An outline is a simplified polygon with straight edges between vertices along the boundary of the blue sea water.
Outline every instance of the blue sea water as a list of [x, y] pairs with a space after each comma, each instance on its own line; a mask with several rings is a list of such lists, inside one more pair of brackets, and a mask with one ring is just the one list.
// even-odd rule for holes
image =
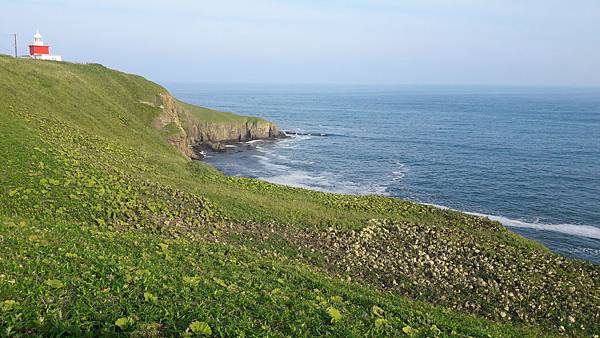
[[244, 152], [233, 150], [223, 154], [212, 154], [205, 160], [227, 174], [260, 178], [268, 181], [319, 190], [355, 194], [382, 194], [484, 215], [500, 221], [512, 231], [540, 242], [555, 251], [568, 256], [600, 263], [600, 89], [565, 88], [391, 86], [387, 87], [363, 86], [304, 85], [287, 86], [260, 85], [171, 84], [167, 86], [175, 96], [187, 102], [242, 114], [260, 116], [275, 122], [283, 129], [309, 134], [275, 142], [255, 142]]

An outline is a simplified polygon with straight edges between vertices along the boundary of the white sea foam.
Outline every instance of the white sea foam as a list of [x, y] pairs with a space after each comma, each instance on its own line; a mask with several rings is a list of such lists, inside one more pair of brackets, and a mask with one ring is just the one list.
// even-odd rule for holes
[[261, 153], [267, 153], [267, 150], [264, 148], [260, 146], [255, 146], [254, 150]]
[[247, 144], [252, 144], [260, 142], [262, 142], [265, 140], [259, 139], [255, 140], [253, 140], [245, 142]]
[[263, 155], [252, 155], [252, 157], [257, 159], [260, 160], [264, 161], [268, 161], [270, 159], [267, 156]]
[[398, 181], [402, 180], [405, 176], [407, 172], [407, 169], [405, 165], [399, 161], [394, 161], [394, 169], [391, 174], [393, 175], [391, 177], [392, 181]]
[[268, 154], [267, 155], [280, 162], [284, 162], [286, 164], [294, 164], [301, 165], [312, 164], [315, 162], [308, 160], [301, 160], [293, 159], [288, 156], [280, 154], [276, 149], [274, 149], [270, 151], [266, 151], [264, 152]]
[[259, 150], [261, 154], [252, 155], [265, 170], [262, 175], [258, 175], [260, 179], [273, 183], [319, 191], [346, 194], [362, 195], [371, 194], [388, 195], [387, 187], [378, 183], [380, 182], [363, 184], [344, 180], [332, 173], [328, 172], [311, 173], [295, 168], [293, 164], [309, 164], [313, 161], [306, 161], [294, 160], [280, 154], [278, 154], [276, 150], [260, 148]]
[[579, 247], [577, 248], [570, 248], [566, 250], [569, 252], [575, 255], [585, 255], [589, 257], [600, 257], [600, 249], [589, 248], [585, 247]]
[[302, 135], [292, 134], [287, 136], [289, 136], [290, 137], [286, 140], [301, 140], [299, 141], [305, 140], [309, 140], [313, 138], [313, 136], [311, 135]]
[[306, 172], [298, 170], [288, 170], [285, 174], [260, 177], [260, 179], [273, 183], [302, 188], [319, 191], [346, 194], [362, 195], [367, 194], [372, 194], [387, 195], [387, 187], [375, 184], [367, 186], [361, 185], [354, 182], [338, 180], [335, 176], [330, 173], [323, 173], [319, 175], [310, 174]]
[[[533, 222], [527, 222], [519, 220], [510, 219], [506, 217], [466, 211], [461, 211], [471, 215], [489, 218], [490, 220], [497, 221], [507, 227], [522, 228], [527, 228], [539, 230], [550, 231], [596, 239], [600, 239], [600, 228], [588, 225], [568, 224], [565, 223], [561, 224], [553, 224]], [[433, 204], [427, 204], [443, 209], [456, 210], [447, 207]]]
[[283, 172], [288, 172], [291, 168], [285, 165], [273, 163], [271, 159], [268, 156], [264, 155], [252, 155], [252, 157], [256, 158], [261, 165], [265, 167], [265, 169]]
[[491, 219], [499, 222], [508, 227], [527, 228], [550, 231], [596, 239], [600, 239], [600, 228], [588, 225], [566, 224], [556, 224], [534, 223], [525, 222], [517, 220], [513, 220], [505, 217], [489, 215], [485, 215], [476, 213], [468, 213], [470, 214], [487, 217]]
[[331, 186], [330, 182], [326, 179], [322, 177], [308, 175], [306, 172], [300, 171], [293, 171], [289, 173], [281, 175], [276, 175], [268, 177], [262, 177], [263, 180], [273, 183], [296, 187], [304, 188], [321, 191], [328, 191], [324, 187]]

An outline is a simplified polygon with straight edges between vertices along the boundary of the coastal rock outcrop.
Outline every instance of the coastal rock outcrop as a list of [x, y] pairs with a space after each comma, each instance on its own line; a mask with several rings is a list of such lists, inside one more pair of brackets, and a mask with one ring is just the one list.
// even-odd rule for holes
[[241, 116], [226, 112], [222, 112], [186, 104], [175, 99], [172, 95], [166, 93], [160, 95], [160, 107], [162, 111], [156, 122], [158, 128], [164, 131], [167, 135], [169, 142], [179, 149], [186, 156], [191, 159], [201, 159], [200, 149], [207, 149], [222, 152], [225, 148], [224, 143], [235, 142], [242, 142], [260, 139], [274, 139], [284, 137], [284, 133], [273, 123], [260, 118]]

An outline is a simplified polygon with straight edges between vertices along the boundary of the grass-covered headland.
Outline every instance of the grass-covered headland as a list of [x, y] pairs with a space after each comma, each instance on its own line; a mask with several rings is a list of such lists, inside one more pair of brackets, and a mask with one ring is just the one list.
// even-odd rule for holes
[[[187, 121], [165, 117], [165, 89], [140, 77], [111, 70], [102, 66], [23, 60], [0, 56], [0, 336], [57, 335], [212, 336], [468, 336], [483, 337], [592, 336], [600, 334], [600, 266], [563, 258], [487, 219], [385, 197], [336, 195], [280, 186], [252, 179], [226, 177], [202, 162], [189, 160], [179, 142], [182, 129], [195, 130]], [[238, 122], [255, 129], [257, 120], [179, 103], [170, 113], [187, 112], [203, 128], [226, 124], [233, 130]], [[208, 131], [198, 131], [196, 141]]]

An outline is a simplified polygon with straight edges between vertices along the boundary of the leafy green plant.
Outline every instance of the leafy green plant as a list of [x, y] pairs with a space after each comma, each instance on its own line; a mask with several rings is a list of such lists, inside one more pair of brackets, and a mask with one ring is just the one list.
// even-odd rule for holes
[[212, 330], [209, 325], [205, 322], [199, 321], [195, 321], [189, 324], [188, 331], [196, 335], [199, 335], [208, 336], [212, 335]]
[[337, 309], [332, 307], [328, 307], [326, 310], [326, 311], [330, 318], [330, 322], [333, 324], [337, 323], [338, 322], [342, 319], [342, 315], [340, 311]]
[[53, 279], [48, 279], [46, 282], [46, 284], [52, 288], [57, 289], [62, 288], [64, 287], [64, 283], [59, 280]]
[[126, 331], [130, 329], [135, 325], [135, 321], [133, 318], [129, 317], [120, 317], [122, 318], [118, 318], [115, 322], [115, 326], [116, 326], [121, 329], [121, 330]]

